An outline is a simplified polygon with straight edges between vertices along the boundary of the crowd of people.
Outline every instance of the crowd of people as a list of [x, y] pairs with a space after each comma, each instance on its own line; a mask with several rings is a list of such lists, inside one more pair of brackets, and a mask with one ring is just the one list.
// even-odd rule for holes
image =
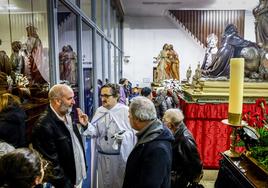
[[[90, 180], [91, 187], [107, 188], [156, 187], [162, 188], [189, 187], [202, 187], [199, 183], [203, 173], [203, 166], [194, 139], [183, 122], [183, 113], [179, 110], [175, 92], [170, 89], [161, 89], [156, 92], [148, 87], [131, 89], [131, 83], [126, 79], [121, 79], [119, 84], [107, 83], [101, 86], [99, 93], [101, 105], [94, 114], [92, 119], [79, 108], [76, 109], [78, 122], [74, 122], [74, 118], [70, 114], [75, 104], [74, 93], [71, 87], [65, 84], [57, 84], [51, 87], [48, 94], [49, 100], [48, 108], [43, 112], [33, 127], [31, 135], [31, 144], [26, 142], [25, 123], [26, 115], [20, 107], [19, 99], [10, 94], [1, 94], [0, 105], [0, 186], [9, 188], [18, 187], [26, 188], [35, 187], [76, 188], [80, 187], [88, 188], [89, 184], [85, 183], [85, 179]], [[84, 148], [83, 137], [90, 140], [90, 152]], [[123, 92], [125, 100], [120, 100]]]

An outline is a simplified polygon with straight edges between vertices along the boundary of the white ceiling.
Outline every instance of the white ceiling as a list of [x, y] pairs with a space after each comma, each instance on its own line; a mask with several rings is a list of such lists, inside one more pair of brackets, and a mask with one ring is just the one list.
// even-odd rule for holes
[[122, 5], [125, 15], [130, 16], [159, 16], [163, 15], [166, 10], [203, 10], [229, 10], [234, 9], [239, 10], [243, 9], [244, 10], [252, 10], [258, 4], [259, 0], [121, 0]]

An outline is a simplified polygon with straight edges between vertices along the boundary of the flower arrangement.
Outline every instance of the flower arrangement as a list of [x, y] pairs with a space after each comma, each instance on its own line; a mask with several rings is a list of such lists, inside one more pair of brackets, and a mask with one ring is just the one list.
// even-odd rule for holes
[[244, 111], [243, 114], [242, 119], [247, 122], [249, 126], [254, 128], [258, 133], [260, 137], [258, 143], [248, 149], [249, 151], [249, 155], [254, 158], [257, 162], [263, 166], [266, 171], [268, 171], [268, 116], [266, 110], [266, 106], [267, 104], [265, 99], [261, 98], [256, 100], [256, 111], [252, 112], [253, 111]]
[[19, 87], [24, 87], [24, 88], [28, 86], [29, 85], [29, 81], [26, 76], [22, 75], [24, 74], [15, 73], [15, 84]]

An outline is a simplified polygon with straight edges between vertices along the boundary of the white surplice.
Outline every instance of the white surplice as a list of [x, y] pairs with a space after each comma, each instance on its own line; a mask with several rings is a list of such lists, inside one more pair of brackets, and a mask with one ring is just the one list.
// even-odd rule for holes
[[[136, 140], [135, 131], [131, 128], [128, 117], [128, 107], [119, 103], [117, 103], [113, 108], [109, 110], [103, 107], [99, 107], [96, 112], [87, 130], [82, 134], [91, 136], [92, 140], [91, 151], [91, 158], [92, 180], [91, 187], [106, 188], [118, 188], [122, 187], [123, 182], [126, 163], [127, 159], [135, 144]], [[114, 135], [122, 130], [126, 131], [121, 135], [123, 137], [122, 142], [117, 148], [113, 146], [116, 141], [113, 137]], [[98, 182], [98, 186], [96, 186], [96, 182]]]

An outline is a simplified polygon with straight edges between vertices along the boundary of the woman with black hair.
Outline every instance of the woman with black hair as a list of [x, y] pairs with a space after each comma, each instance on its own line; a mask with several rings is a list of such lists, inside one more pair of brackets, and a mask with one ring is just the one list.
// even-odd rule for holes
[[39, 154], [35, 150], [26, 148], [21, 148], [13, 151], [7, 154], [6, 154], [0, 158], [0, 187], [3, 188], [32, 188], [42, 183], [44, 175], [45, 163], [41, 158]]

